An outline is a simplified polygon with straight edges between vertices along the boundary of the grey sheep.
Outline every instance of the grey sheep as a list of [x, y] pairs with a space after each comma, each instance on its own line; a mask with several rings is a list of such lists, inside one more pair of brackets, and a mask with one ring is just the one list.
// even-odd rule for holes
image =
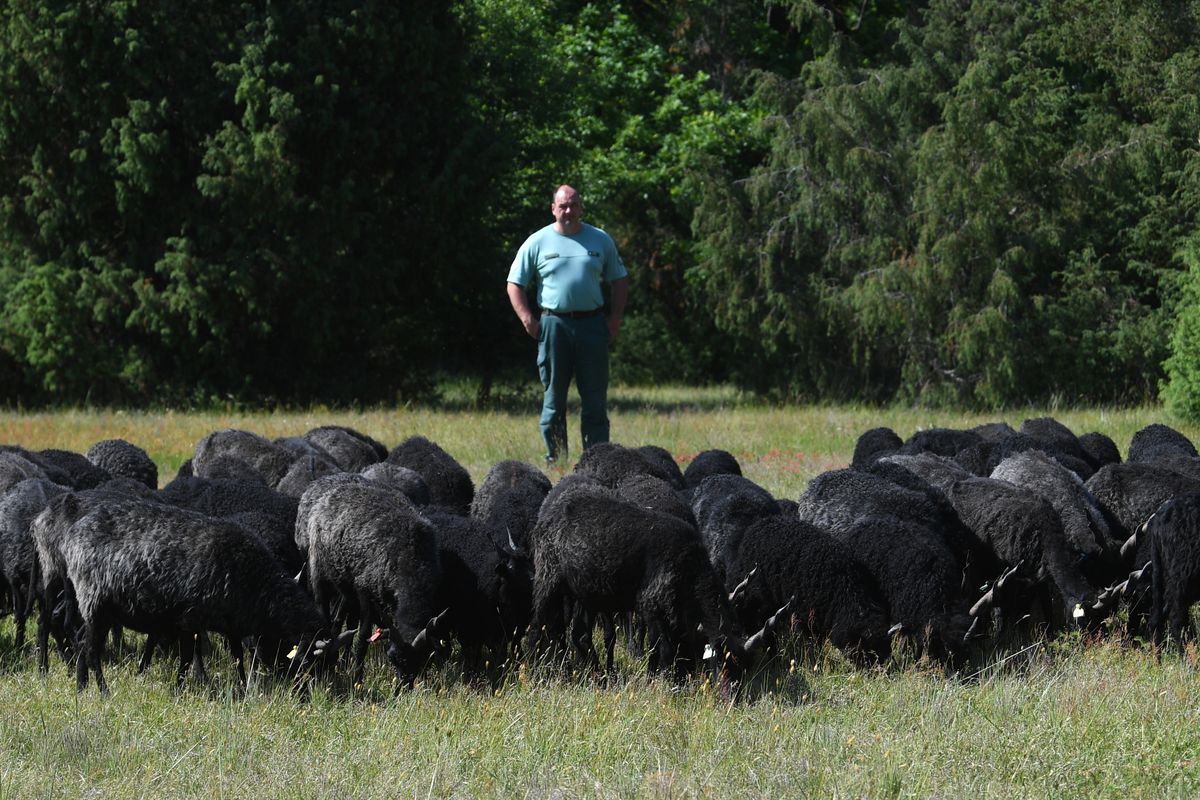
[[24, 642], [30, 597], [35, 594], [34, 579], [34, 564], [36, 555], [30, 528], [33, 519], [48, 505], [52, 498], [68, 490], [46, 479], [30, 478], [19, 483], [0, 496], [0, 568], [12, 605], [15, 624], [15, 647], [21, 648]]
[[677, 517], [692, 526], [696, 527], [696, 520], [691, 508], [681, 497], [672, 485], [661, 479], [650, 475], [636, 474], [622, 479], [615, 488], [616, 494], [623, 499], [638, 506]]
[[0, 451], [0, 492], [4, 492], [25, 480], [33, 478], [48, 480], [46, 472], [32, 461], [20, 453], [11, 451]]
[[[181, 682], [192, 655], [187, 646], [194, 635], [210, 631], [226, 635], [238, 663], [239, 679], [245, 682], [241, 642], [251, 636], [261, 641], [264, 661], [279, 662], [287, 648], [302, 642], [313, 642], [325, 629], [312, 599], [295, 584], [272, 554], [254, 537], [235, 524], [157, 503], [133, 501], [104, 505], [79, 517], [68, 529], [59, 546], [82, 620], [81, 651], [77, 666], [77, 688], [85, 688], [90, 670], [102, 692], [107, 690], [101, 667], [105, 636], [115, 623], [159, 637], [178, 638], [183, 647], [178, 678]], [[72, 517], [77, 499], [67, 494], [61, 512]]]
[[752, 481], [739, 475], [717, 475], [706, 478], [692, 494], [692, 507], [700, 537], [711, 562], [723, 584], [739, 581], [746, 576], [735, 571], [739, 569], [736, 563], [742, 535], [751, 524], [762, 517], [779, 515], [780, 509], [774, 497], [766, 490]]
[[[38, 460], [50, 479], [59, 484], [73, 489], [82, 490], [91, 489], [113, 477], [108, 471], [95, 465], [83, 454], [57, 449], [47, 449], [36, 452]], [[55, 477], [56, 470], [63, 477]]]
[[1079, 561], [1087, 579], [1093, 586], [1105, 586], [1115, 577], [1120, 566], [1119, 550], [1122, 543], [1112, 533], [1101, 509], [1078, 475], [1040, 451], [1028, 450], [1012, 456], [999, 464], [990, 476], [1029, 489], [1051, 503], [1061, 518], [1067, 544], [1074, 558]]
[[1125, 461], [1153, 463], [1161, 460], [1165, 457], [1176, 456], [1195, 458], [1199, 455], [1193, 443], [1186, 436], [1165, 424], [1156, 423], [1145, 426], [1132, 436]]

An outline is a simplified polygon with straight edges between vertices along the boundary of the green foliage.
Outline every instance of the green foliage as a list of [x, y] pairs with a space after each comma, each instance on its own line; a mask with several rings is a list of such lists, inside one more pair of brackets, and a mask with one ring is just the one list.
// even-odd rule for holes
[[613, 372], [626, 380], [726, 381], [780, 396], [998, 407], [1040, 400], [1144, 401], [1158, 390], [1185, 263], [1181, 256], [1199, 215], [1200, 11], [1194, 2], [794, 0], [764, 4], [759, 0], [355, 2], [249, 3], [37, 0], [0, 7], [0, 397], [10, 402], [375, 401], [424, 395], [436, 372], [475, 372], [487, 390], [496, 374], [531, 365], [530, 345], [504, 302], [503, 274], [521, 240], [548, 221], [547, 202], [559, 182], [580, 187], [588, 220], [612, 233], [630, 270], [633, 293]]
[[1170, 340], [1170, 354], [1165, 363], [1166, 378], [1162, 390], [1162, 396], [1165, 404], [1172, 412], [1189, 421], [1200, 421], [1200, 244], [1194, 239], [1189, 242], [1183, 254], [1189, 267]]

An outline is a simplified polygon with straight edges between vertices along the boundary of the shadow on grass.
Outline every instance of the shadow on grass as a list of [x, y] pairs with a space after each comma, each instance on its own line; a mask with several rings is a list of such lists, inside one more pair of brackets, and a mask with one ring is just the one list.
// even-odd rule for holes
[[[611, 412], [624, 413], [649, 412], [661, 414], [709, 412], [761, 404], [754, 396], [728, 386], [696, 387], [639, 387], [618, 386], [609, 388], [608, 407]], [[486, 411], [516, 415], [536, 413], [542, 406], [543, 388], [536, 379], [496, 381], [485, 394], [478, 385], [459, 381], [441, 383], [434, 395], [416, 403], [419, 407], [437, 411], [460, 412]], [[579, 398], [573, 383], [568, 400], [568, 414], [578, 414]]]

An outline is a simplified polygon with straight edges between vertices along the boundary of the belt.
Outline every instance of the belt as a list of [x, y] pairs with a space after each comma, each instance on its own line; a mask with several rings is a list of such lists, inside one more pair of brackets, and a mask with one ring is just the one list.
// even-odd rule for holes
[[543, 309], [543, 314], [546, 314], [558, 317], [576, 319], [589, 318], [601, 315], [603, 311], [602, 307], [588, 311], [558, 311], [550, 309]]

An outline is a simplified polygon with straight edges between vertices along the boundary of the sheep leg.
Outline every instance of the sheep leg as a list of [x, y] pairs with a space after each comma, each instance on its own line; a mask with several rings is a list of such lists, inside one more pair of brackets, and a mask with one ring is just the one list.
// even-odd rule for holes
[[194, 637], [190, 634], [184, 634], [178, 637], [179, 651], [179, 659], [176, 676], [175, 687], [178, 692], [183, 688], [186, 679], [186, 675], [193, 659], [195, 647], [195, 642]]
[[24, 587], [15, 584], [12, 588], [13, 610], [15, 625], [15, 647], [18, 651], [23, 647], [26, 631], [27, 609], [26, 592], [21, 590], [26, 587], [28, 592], [32, 592], [32, 586]]
[[95, 674], [97, 687], [101, 694], [108, 694], [108, 688], [102, 672], [102, 662], [108, 630], [108, 626], [96, 619], [90, 623], [86, 623], [79, 639], [82, 644], [82, 652], [77, 653], [76, 671], [77, 687], [78, 692], [84, 691], [87, 685], [89, 670]]
[[369, 639], [372, 633], [371, 626], [370, 601], [364, 592], [360, 591], [357, 594], [357, 603], [359, 607], [359, 622], [356, 636], [354, 640], [353, 659], [353, 682], [355, 686], [361, 686], [365, 679], [365, 658], [369, 643]]
[[48, 588], [39, 596], [38, 627], [36, 642], [38, 653], [38, 670], [43, 674], [48, 672], [48, 649], [51, 625], [51, 605], [46, 598], [51, 596], [52, 589]]
[[605, 671], [609, 674], [614, 673], [614, 656], [616, 637], [616, 623], [612, 614], [603, 614], [601, 617], [606, 654]]
[[144, 674], [151, 664], [154, 652], [161, 642], [161, 636], [151, 632], [147, 636], [139, 663], [137, 669], [137, 674]]
[[243, 687], [247, 686], [248, 682], [245, 666], [244, 651], [242, 641], [238, 638], [231, 635], [226, 636], [227, 641], [230, 653], [234, 659], [236, 672], [239, 681], [239, 685]]
[[199, 683], [204, 684], [208, 684], [208, 678], [204, 663], [204, 653], [207, 644], [210, 651], [212, 649], [206, 632], [191, 635], [192, 641], [194, 642], [191, 662], [193, 673]]

